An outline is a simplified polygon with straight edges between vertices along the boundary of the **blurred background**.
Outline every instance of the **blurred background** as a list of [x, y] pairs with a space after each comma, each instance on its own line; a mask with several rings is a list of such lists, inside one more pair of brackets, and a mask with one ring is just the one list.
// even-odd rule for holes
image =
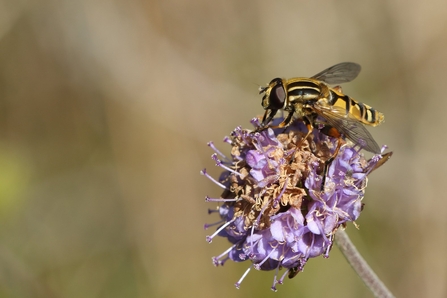
[[209, 245], [204, 238], [214, 230], [203, 231], [203, 224], [217, 221], [217, 217], [206, 212], [217, 205], [204, 202], [205, 195], [219, 196], [220, 189], [198, 173], [204, 167], [217, 178], [220, 172], [210, 157], [212, 150], [205, 144], [212, 139], [227, 154], [231, 148], [220, 141], [237, 126], [251, 127], [249, 119], [263, 113], [257, 88], [275, 77], [311, 76], [336, 63], [350, 60], [362, 65], [362, 72], [356, 80], [343, 86], [344, 93], [385, 113], [386, 123], [370, 130], [379, 144], [387, 144], [394, 153], [393, 159], [371, 176], [364, 201], [366, 206], [358, 222], [360, 230], [349, 224], [347, 231], [362, 254], [397, 297], [447, 297], [447, 201], [445, 183], [447, 164], [445, 128], [447, 124], [446, 80], [447, 76], [447, 2], [439, 0], [426, 2], [416, 1], [267, 1], [93, 0], [0, 0], [0, 297], [250, 297], [373, 297], [334, 246], [329, 259], [317, 258], [309, 261], [303, 273], [278, 288], [278, 294], [270, 291], [274, 273], [251, 271], [238, 291], [234, 285], [250, 263], [228, 263], [223, 267], [214, 268], [210, 259], [230, 247], [225, 239], [216, 239]]

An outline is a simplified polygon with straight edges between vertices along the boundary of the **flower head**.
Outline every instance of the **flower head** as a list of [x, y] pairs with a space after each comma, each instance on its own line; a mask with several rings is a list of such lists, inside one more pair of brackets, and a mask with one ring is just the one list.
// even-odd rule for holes
[[[335, 232], [349, 221], [353, 222], [358, 218], [363, 207], [362, 201], [369, 173], [381, 165], [390, 154], [373, 156], [368, 162], [355, 146], [347, 141], [340, 149], [325, 173], [325, 163], [333, 156], [337, 146], [337, 140], [326, 136], [316, 129], [306, 140], [307, 130], [301, 121], [295, 121], [285, 129], [268, 129], [260, 131], [252, 131], [238, 127], [224, 141], [231, 145], [231, 158], [226, 157], [212, 143], [208, 144], [216, 152], [211, 156], [224, 171], [218, 181], [214, 180], [203, 169], [202, 173], [224, 189], [219, 198], [206, 197], [207, 201], [223, 202], [217, 210], [209, 212], [218, 212], [222, 220], [215, 224], [220, 226], [213, 235], [206, 237], [209, 243], [216, 236], [226, 237], [233, 245], [221, 255], [213, 258], [214, 265], [222, 265], [228, 260], [239, 262], [250, 260], [253, 264], [236, 284], [237, 288], [251, 268], [262, 270], [278, 270], [285, 267], [286, 271], [278, 281], [276, 273], [272, 288], [276, 291], [276, 283], [282, 283], [287, 274], [291, 278], [303, 269], [309, 258], [321, 255], [328, 258]], [[259, 123], [256, 118], [251, 123], [258, 129]], [[279, 118], [274, 121], [284, 120]]]

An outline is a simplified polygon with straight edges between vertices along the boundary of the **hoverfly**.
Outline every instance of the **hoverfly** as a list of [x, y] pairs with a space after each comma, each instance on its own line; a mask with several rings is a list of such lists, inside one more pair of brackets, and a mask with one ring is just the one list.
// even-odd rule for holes
[[286, 79], [276, 78], [271, 81], [268, 86], [260, 89], [260, 94], [264, 94], [262, 104], [266, 111], [262, 121], [261, 127], [266, 127], [280, 108], [290, 113], [277, 127], [287, 127], [291, 122], [294, 113], [308, 125], [309, 135], [319, 115], [319, 122], [336, 130], [329, 131], [336, 136], [336, 131], [368, 151], [376, 154], [380, 153], [380, 148], [363, 125], [377, 126], [384, 121], [384, 115], [367, 105], [357, 101], [342, 93], [341, 87], [330, 88], [327, 84], [338, 84], [351, 81], [356, 78], [362, 68], [356, 63], [344, 62], [326, 69], [310, 78], [298, 78]]
[[276, 128], [287, 127], [291, 122], [294, 115], [303, 120], [307, 126], [308, 132], [304, 140], [311, 134], [315, 124], [324, 124], [322, 132], [332, 137], [338, 138], [338, 145], [332, 158], [326, 162], [325, 171], [328, 165], [338, 153], [344, 137], [368, 151], [376, 154], [380, 154], [380, 148], [364, 125], [376, 126], [383, 122], [385, 116], [368, 105], [356, 101], [343, 93], [340, 86], [331, 87], [327, 86], [351, 81], [357, 77], [361, 69], [360, 65], [352, 62], [344, 62], [328, 68], [310, 78], [303, 77], [288, 79], [275, 78], [265, 87], [261, 87], [259, 93], [263, 94], [262, 105], [266, 111], [263, 117], [260, 129], [265, 129], [276, 114], [281, 109], [288, 112], [287, 116]]

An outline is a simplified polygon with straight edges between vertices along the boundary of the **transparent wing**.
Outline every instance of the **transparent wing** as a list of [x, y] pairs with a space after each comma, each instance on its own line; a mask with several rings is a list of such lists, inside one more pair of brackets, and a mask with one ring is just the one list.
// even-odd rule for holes
[[[372, 173], [372, 172], [380, 167], [390, 159], [393, 153], [394, 152], [387, 152], [389, 153], [382, 154], [382, 158], [377, 161], [376, 163], [372, 163], [373, 165], [372, 167], [368, 167], [367, 170], [367, 172]], [[373, 159], [371, 159], [367, 161], [369, 162], [367, 163], [371, 164], [371, 160]]]
[[376, 154], [380, 154], [380, 148], [371, 135], [361, 122], [349, 114], [346, 114], [346, 111], [340, 108], [336, 107], [322, 107], [317, 105], [313, 107], [313, 110], [325, 120], [327, 124], [335, 128], [342, 134], [356, 144], [360, 145], [364, 149], [368, 151]]
[[361, 67], [359, 64], [350, 62], [343, 62], [330, 67], [315, 75], [311, 78], [325, 82], [329, 84], [339, 84], [349, 82], [356, 78], [361, 71]]

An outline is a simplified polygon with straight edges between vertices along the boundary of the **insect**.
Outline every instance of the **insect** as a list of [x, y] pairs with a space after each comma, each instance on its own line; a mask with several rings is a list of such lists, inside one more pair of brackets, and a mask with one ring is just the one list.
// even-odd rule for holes
[[287, 127], [291, 122], [294, 113], [305, 122], [308, 127], [310, 133], [319, 116], [318, 122], [324, 124], [328, 133], [343, 135], [366, 150], [376, 154], [380, 153], [380, 148], [363, 125], [377, 126], [384, 121], [384, 115], [367, 105], [357, 101], [342, 93], [341, 87], [337, 86], [332, 88], [327, 85], [349, 82], [356, 78], [361, 69], [359, 64], [348, 62], [338, 64], [326, 69], [310, 78], [298, 78], [286, 79], [276, 78], [271, 81], [268, 86], [260, 89], [260, 94], [264, 94], [262, 100], [262, 105], [266, 111], [262, 121], [261, 127], [266, 127], [280, 109], [289, 112], [288, 116], [277, 127]]
[[293, 278], [300, 272], [299, 267], [292, 267], [294, 268], [289, 269], [288, 278], [291, 279]]
[[263, 117], [260, 129], [265, 129], [280, 109], [288, 112], [287, 116], [276, 128], [287, 127], [292, 121], [294, 115], [305, 122], [308, 129], [305, 139], [311, 134], [315, 124], [324, 124], [322, 132], [329, 136], [338, 138], [338, 145], [333, 156], [326, 162], [325, 171], [328, 165], [338, 153], [344, 137], [368, 151], [376, 154], [380, 154], [380, 148], [364, 125], [376, 126], [383, 122], [384, 115], [371, 107], [355, 100], [343, 93], [340, 86], [330, 87], [328, 86], [352, 81], [357, 77], [361, 69], [360, 65], [352, 62], [344, 62], [328, 68], [309, 78], [301, 77], [289, 79], [275, 78], [265, 87], [261, 87], [259, 93], [263, 94], [262, 105], [266, 111]]

